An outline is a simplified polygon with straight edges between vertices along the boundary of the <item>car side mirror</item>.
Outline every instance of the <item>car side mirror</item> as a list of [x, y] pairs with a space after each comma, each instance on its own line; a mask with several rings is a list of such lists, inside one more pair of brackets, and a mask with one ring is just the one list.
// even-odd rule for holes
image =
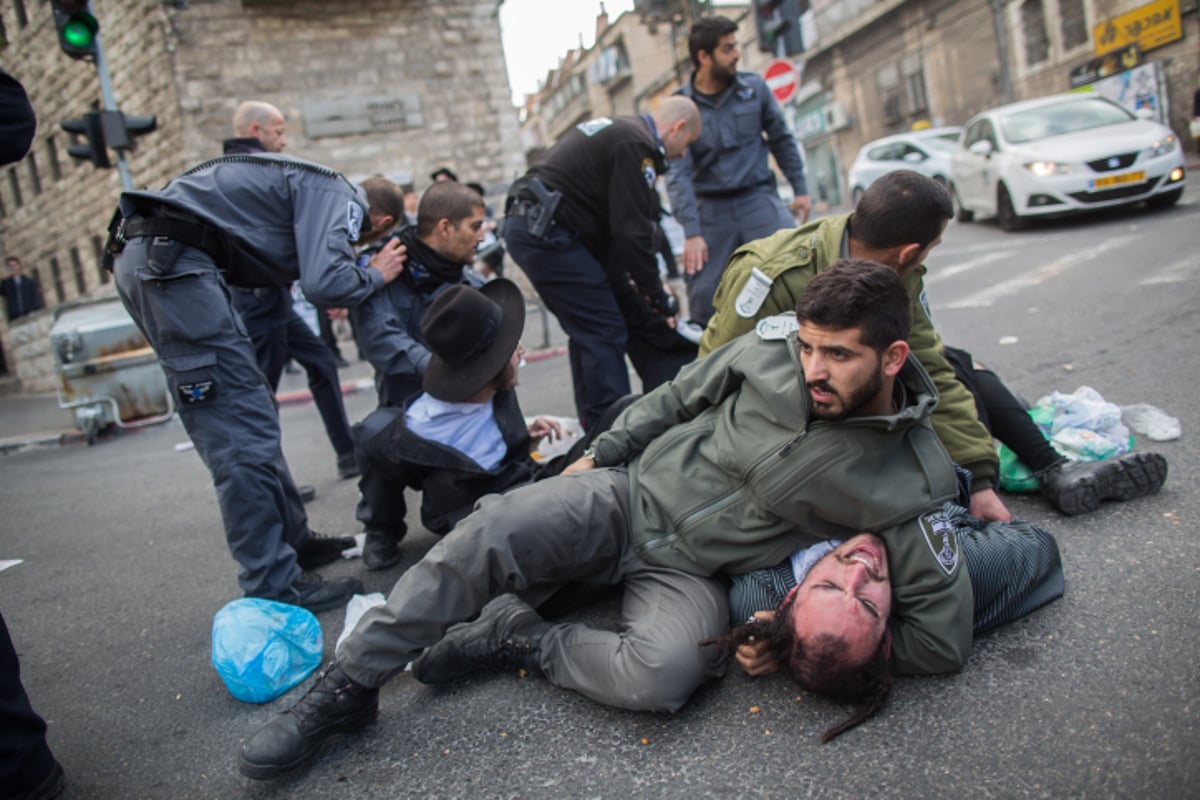
[[993, 151], [992, 143], [988, 140], [984, 139], [974, 143], [968, 148], [970, 152], [980, 156], [986, 157], [990, 155]]

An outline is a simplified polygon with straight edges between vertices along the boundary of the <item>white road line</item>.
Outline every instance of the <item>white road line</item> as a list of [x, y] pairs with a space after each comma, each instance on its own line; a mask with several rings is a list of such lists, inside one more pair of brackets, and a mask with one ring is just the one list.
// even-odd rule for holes
[[1200, 273], [1200, 256], [1193, 255], [1156, 270], [1155, 274], [1139, 281], [1139, 285], [1149, 285], [1186, 282], [1197, 277], [1195, 273]]
[[1124, 245], [1142, 239], [1138, 234], [1112, 237], [1088, 249], [1070, 254], [1023, 274], [1018, 275], [956, 301], [944, 304], [944, 308], [955, 309], [986, 307], [992, 305], [996, 300], [1039, 285], [1059, 275], [1080, 264], [1086, 263]]
[[928, 286], [970, 270], [1013, 257], [1019, 257], [1019, 250], [1015, 248], [1004, 251], [997, 251], [993, 247], [991, 251], [973, 258], [969, 261], [943, 266], [930, 267], [930, 271], [925, 276], [924, 283]]

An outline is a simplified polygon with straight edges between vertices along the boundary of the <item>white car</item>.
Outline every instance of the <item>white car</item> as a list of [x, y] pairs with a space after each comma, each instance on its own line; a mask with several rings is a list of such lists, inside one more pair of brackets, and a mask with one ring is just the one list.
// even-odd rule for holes
[[956, 149], [962, 129], [958, 127], [939, 127], [888, 136], [868, 143], [861, 148], [848, 173], [847, 185], [850, 191], [852, 202], [856, 206], [867, 188], [877, 179], [884, 174], [897, 169], [908, 169], [922, 173], [944, 184], [949, 184], [952, 156]]
[[1185, 187], [1184, 155], [1178, 137], [1167, 127], [1128, 110], [1096, 93], [1075, 93], [1058, 95], [1006, 105], [982, 113], [969, 120], [953, 158], [952, 187], [959, 222], [970, 222], [976, 214], [996, 216], [1001, 227], [1010, 231], [1022, 228], [1029, 217], [1068, 214], [1145, 201], [1152, 207], [1169, 207], [1178, 201]]

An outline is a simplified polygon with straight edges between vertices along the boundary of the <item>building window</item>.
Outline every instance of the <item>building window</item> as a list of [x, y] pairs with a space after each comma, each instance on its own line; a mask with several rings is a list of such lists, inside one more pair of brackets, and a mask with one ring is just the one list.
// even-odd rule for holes
[[19, 28], [25, 28], [28, 24], [28, 17], [25, 6], [24, 0], [13, 0], [13, 7]]
[[103, 267], [103, 261], [104, 251], [101, 237], [95, 235], [91, 237], [91, 242], [97, 271], [99, 276], [100, 284], [107, 284], [111, 279], [111, 273]]
[[901, 68], [904, 78], [905, 96], [907, 103], [907, 111], [913, 115], [925, 112], [928, 107], [926, 89], [921, 58], [920, 54], [912, 54], [904, 58], [901, 63]]
[[46, 147], [47, 161], [49, 165], [51, 176], [56, 181], [62, 178], [61, 166], [58, 156], [57, 142], [55, 137], [51, 136], [45, 141]]
[[1024, 0], [1020, 8], [1022, 31], [1023, 32], [1026, 63], [1032, 65], [1046, 61], [1049, 56], [1049, 43], [1042, 0]]
[[23, 200], [16, 168], [13, 167], [8, 170], [8, 178], [13, 201], [14, 208], [20, 208], [23, 204]]
[[1059, 11], [1063, 50], [1074, 48], [1088, 42], [1089, 38], [1086, 17], [1086, 12], [1083, 0], [1059, 0]]
[[40, 195], [42, 191], [42, 187], [35, 154], [31, 151], [26, 155], [25, 162], [27, 165], [34, 196]]
[[902, 105], [898, 71], [895, 64], [890, 64], [879, 70], [877, 74], [877, 81], [880, 91], [884, 119], [889, 123], [897, 122], [902, 116]]
[[50, 257], [49, 263], [55, 296], [55, 304], [61, 304], [65, 296], [65, 294], [60, 265], [56, 257]]
[[74, 281], [78, 295], [83, 295], [87, 290], [82, 261], [77, 247], [71, 247], [70, 252]]

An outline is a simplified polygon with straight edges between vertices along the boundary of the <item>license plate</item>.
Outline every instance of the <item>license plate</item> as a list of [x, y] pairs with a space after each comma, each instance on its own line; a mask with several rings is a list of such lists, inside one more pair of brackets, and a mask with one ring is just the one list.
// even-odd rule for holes
[[1112, 175], [1090, 180], [1090, 188], [1095, 189], [1103, 188], [1125, 184], [1140, 182], [1145, 180], [1145, 171], [1138, 171], [1117, 175]]

